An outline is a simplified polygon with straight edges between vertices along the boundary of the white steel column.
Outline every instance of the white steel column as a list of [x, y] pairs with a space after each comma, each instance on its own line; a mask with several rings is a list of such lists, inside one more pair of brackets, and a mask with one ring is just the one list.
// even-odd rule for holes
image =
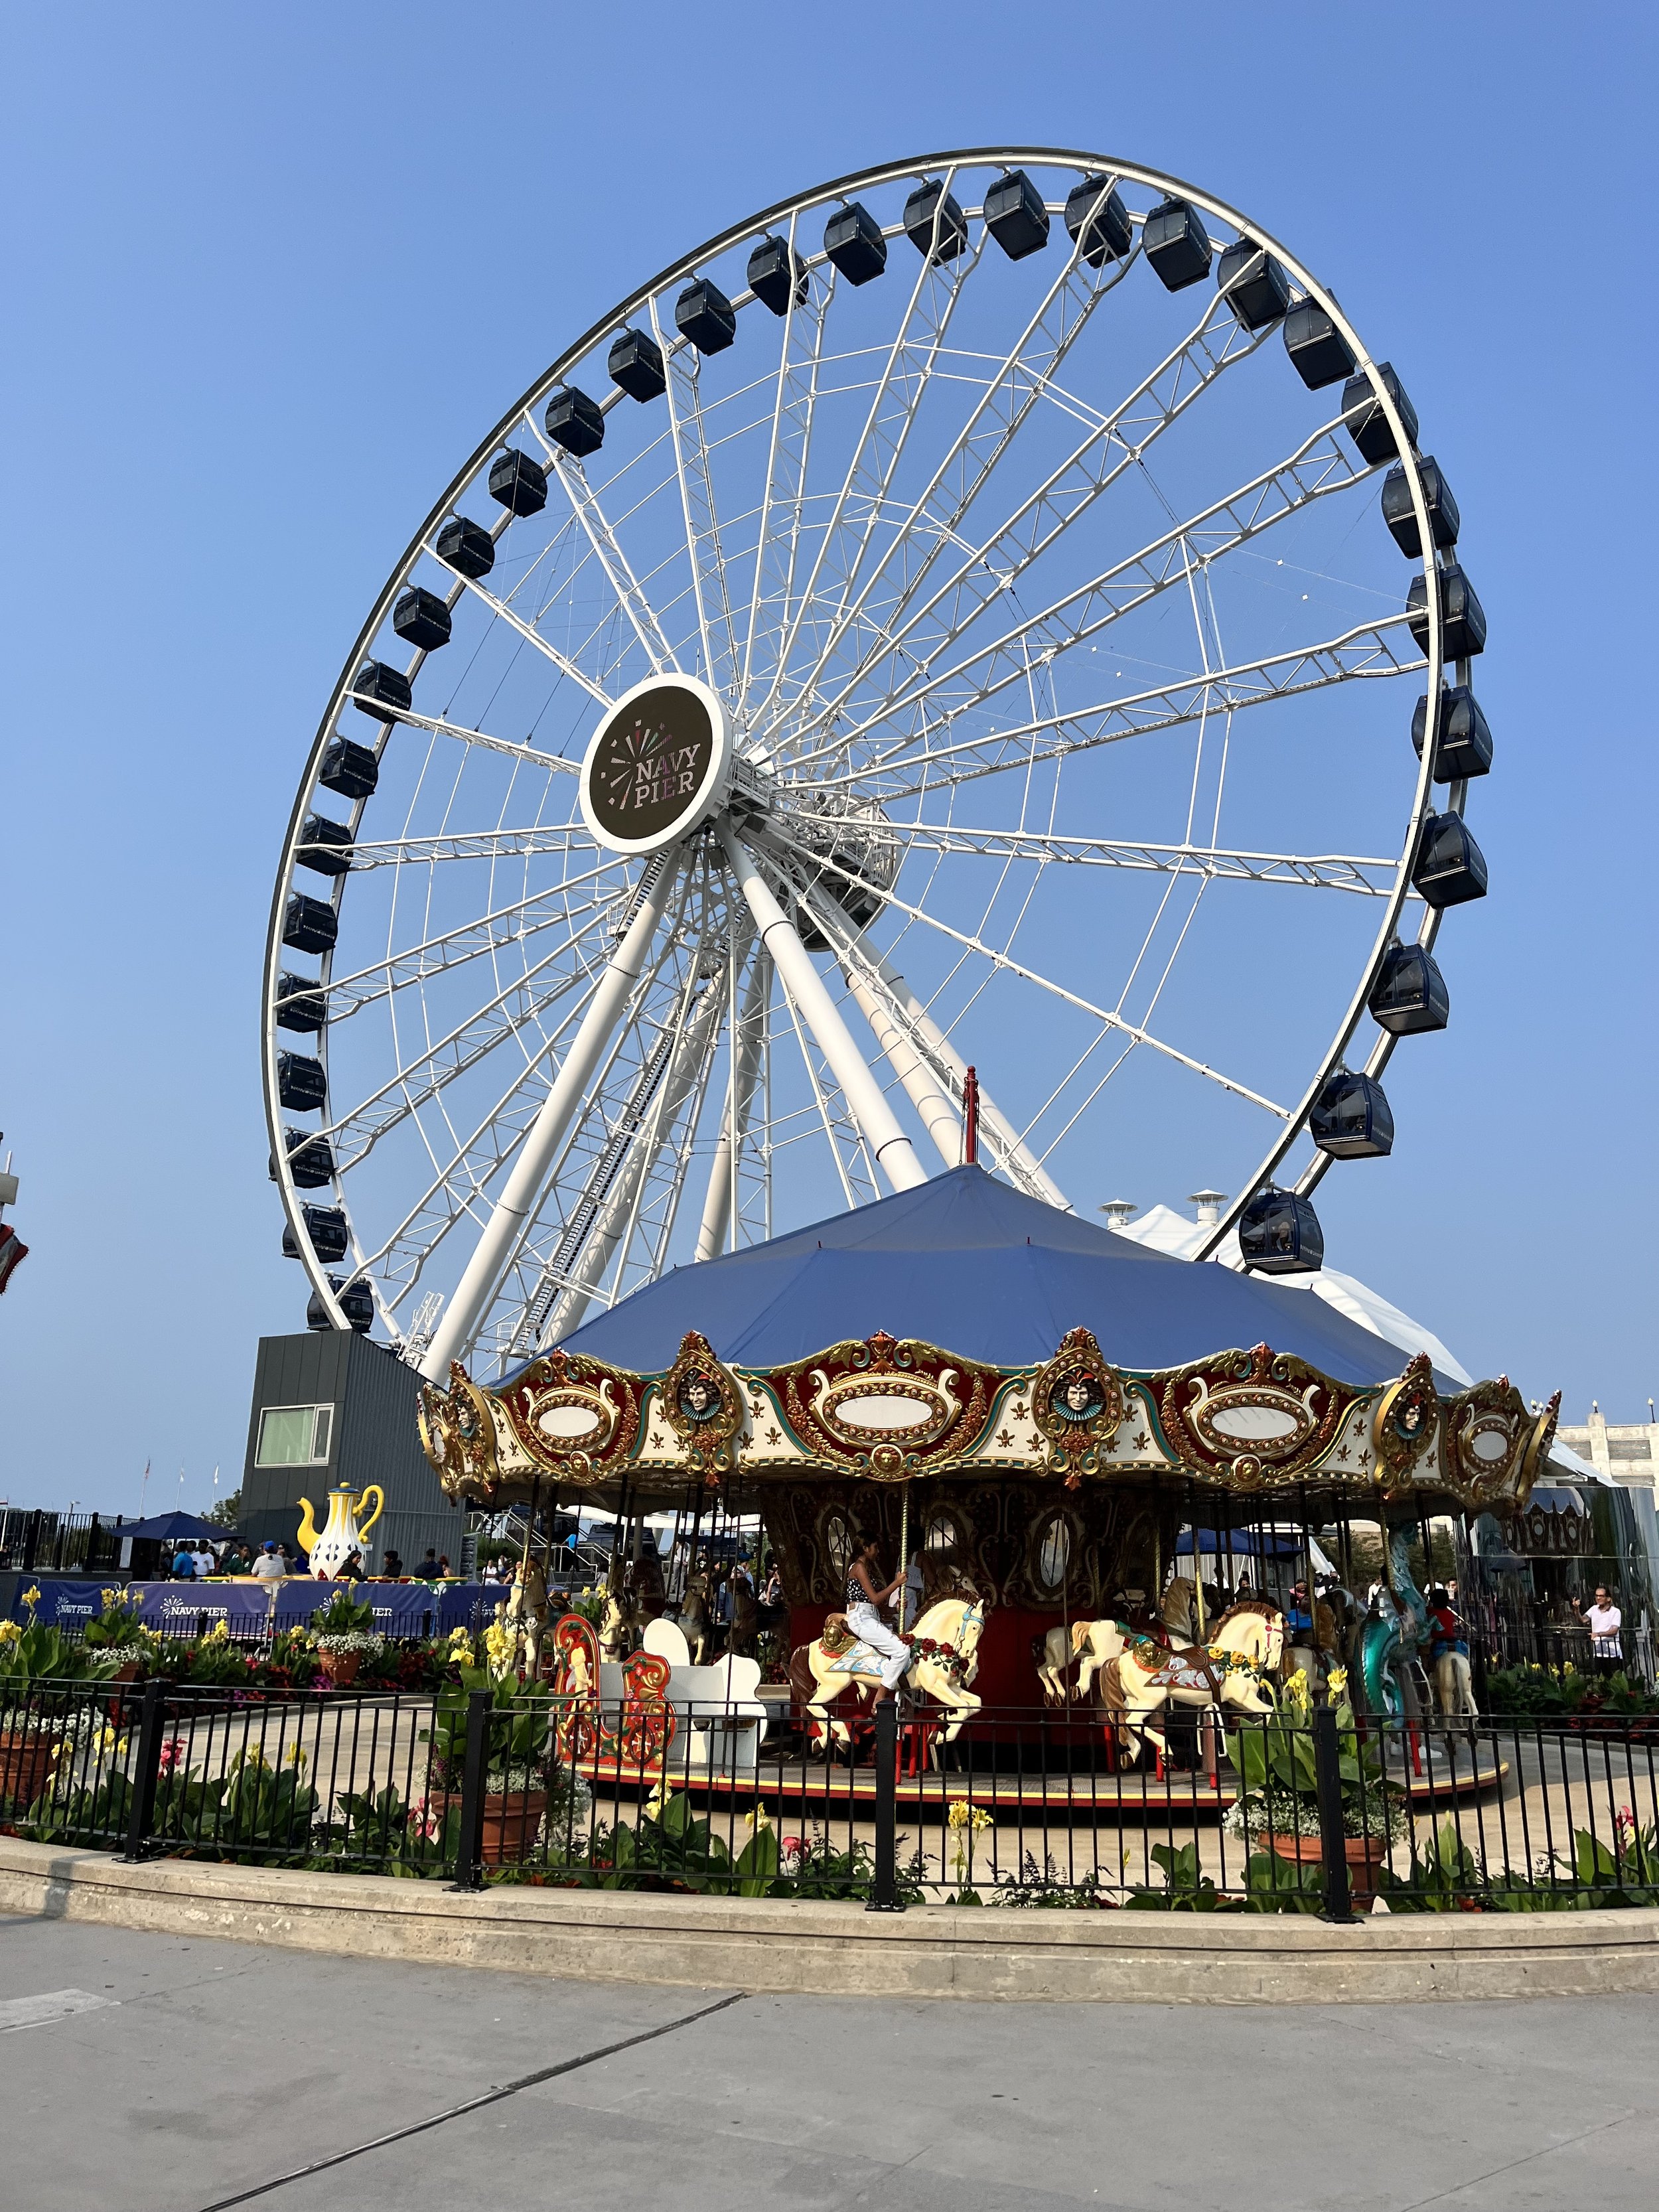
[[[1070, 1201], [1031, 1153], [994, 1103], [981, 1084], [980, 1091], [980, 1126], [1001, 1164], [1012, 1167], [1019, 1179], [1061, 1211], [1073, 1211]], [[952, 1075], [960, 1091], [967, 1067], [947, 1036], [932, 1018], [901, 975], [873, 948], [860, 947], [870, 964], [908, 1018], [923, 1047]]]
[[744, 1133], [759, 1071], [762, 1036], [769, 996], [771, 960], [764, 949], [757, 951], [750, 972], [733, 1042], [734, 1065], [730, 1091], [710, 1170], [696, 1254], [698, 1261], [719, 1256], [725, 1246], [732, 1212], [738, 1147]]
[[525, 1225], [535, 1209], [555, 1155], [593, 1075], [644, 962], [678, 872], [672, 860], [664, 862], [642, 893], [631, 921], [601, 975], [598, 987], [535, 1121], [523, 1139], [508, 1179], [435, 1330], [418, 1370], [430, 1381], [445, 1380], [451, 1360], [470, 1350], [480, 1323], [505, 1273]]
[[[963, 1135], [961, 1117], [932, 1069], [926, 1064], [887, 1000], [873, 988], [855, 952], [837, 945], [840, 964], [853, 996], [870, 1025], [878, 1046], [911, 1101], [947, 1170], [962, 1164]], [[843, 917], [829, 910], [832, 903], [811, 892], [807, 902], [832, 945], [848, 934]]]
[[755, 920], [764, 950], [769, 953], [789, 995], [808, 1024], [879, 1168], [896, 1191], [916, 1187], [928, 1179], [914, 1147], [860, 1052], [797, 933], [747, 849], [739, 842], [727, 821], [720, 822], [718, 833]]

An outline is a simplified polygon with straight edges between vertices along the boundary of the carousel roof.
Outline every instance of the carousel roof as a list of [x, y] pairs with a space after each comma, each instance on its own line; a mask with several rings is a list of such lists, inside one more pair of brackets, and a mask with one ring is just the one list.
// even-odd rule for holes
[[1267, 1343], [1352, 1386], [1367, 1387], [1399, 1375], [1399, 1352], [1381, 1336], [1305, 1293], [1222, 1267], [1170, 1256], [1019, 1193], [975, 1166], [962, 1166], [909, 1190], [711, 1261], [684, 1267], [626, 1298], [565, 1339], [567, 1349], [640, 1372], [670, 1367], [688, 1330], [701, 1331], [720, 1358], [749, 1366], [776, 1367], [880, 1328], [945, 1347], [963, 1357], [1006, 1367], [1047, 1360], [1068, 1329], [1089, 1328], [1109, 1362], [1139, 1370], [1173, 1368], [1224, 1349]]

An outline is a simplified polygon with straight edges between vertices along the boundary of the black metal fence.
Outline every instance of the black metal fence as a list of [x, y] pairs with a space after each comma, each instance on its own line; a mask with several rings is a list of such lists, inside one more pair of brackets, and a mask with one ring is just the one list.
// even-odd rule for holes
[[155, 1683], [5, 1683], [0, 1677], [0, 1826], [40, 1842], [94, 1849], [426, 1877], [471, 1887], [495, 1881], [860, 1900], [877, 1911], [938, 1901], [1043, 1908], [1310, 1911], [1340, 1920], [1380, 1899], [1390, 1911], [1540, 1910], [1659, 1904], [1659, 1721], [1341, 1723], [1332, 1708], [1225, 1730], [1204, 1719], [1131, 1765], [1115, 1732], [1066, 1713], [984, 1710], [951, 1742], [945, 1717], [881, 1709], [825, 1756], [777, 1708], [769, 1720], [734, 1707], [599, 1706], [507, 1684], [420, 1693], [232, 1692]]
[[108, 1522], [94, 1512], [81, 1515], [49, 1510], [0, 1506], [0, 1571], [15, 1571], [23, 1573], [97, 1573], [117, 1569], [125, 1534], [118, 1522]]

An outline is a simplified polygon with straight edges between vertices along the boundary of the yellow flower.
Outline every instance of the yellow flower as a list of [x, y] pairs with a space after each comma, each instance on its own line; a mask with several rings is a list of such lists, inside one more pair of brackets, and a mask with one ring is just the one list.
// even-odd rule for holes
[[647, 1800], [646, 1809], [654, 1816], [659, 1817], [671, 1801], [671, 1794], [665, 1778], [659, 1782], [656, 1789]]
[[290, 1746], [285, 1755], [286, 1763], [293, 1765], [297, 1769], [302, 1767], [307, 1762], [307, 1755], [301, 1745], [296, 1742]]
[[1346, 1668], [1339, 1667], [1332, 1669], [1328, 1678], [1328, 1688], [1333, 1696], [1339, 1697], [1346, 1692], [1349, 1680]]
[[105, 1611], [114, 1609], [122, 1604], [125, 1594], [119, 1588], [106, 1588], [100, 1590], [100, 1601]]
[[42, 1594], [37, 1583], [21, 1594], [21, 1601], [33, 1614], [40, 1600]]
[[984, 1808], [974, 1805], [967, 1799], [954, 1801], [951, 1805], [947, 1817], [948, 1826], [955, 1830], [963, 1830], [970, 1827], [976, 1832], [982, 1832], [994, 1825], [992, 1815]]
[[222, 1617], [210, 1629], [204, 1640], [209, 1643], [227, 1643], [229, 1639], [228, 1620]]
[[759, 1804], [744, 1816], [744, 1826], [751, 1832], [763, 1832], [772, 1829], [774, 1822], [763, 1804]]
[[10, 1620], [0, 1621], [0, 1647], [21, 1639], [22, 1632], [21, 1625]]

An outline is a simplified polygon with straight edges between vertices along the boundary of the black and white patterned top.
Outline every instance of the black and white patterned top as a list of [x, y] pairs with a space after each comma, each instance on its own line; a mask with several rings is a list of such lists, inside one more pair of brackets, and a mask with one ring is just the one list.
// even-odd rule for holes
[[872, 1602], [863, 1585], [849, 1570], [847, 1581], [845, 1604], [848, 1613], [857, 1607], [867, 1607]]

